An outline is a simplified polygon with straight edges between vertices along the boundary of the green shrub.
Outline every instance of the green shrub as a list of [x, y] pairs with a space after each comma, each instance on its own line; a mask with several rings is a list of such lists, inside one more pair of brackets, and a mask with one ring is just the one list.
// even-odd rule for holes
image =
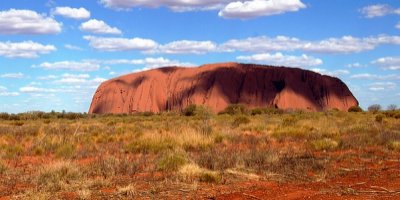
[[251, 115], [259, 115], [263, 114], [263, 112], [261, 108], [256, 108], [251, 110]]
[[194, 116], [196, 114], [197, 106], [194, 104], [190, 104], [192, 105], [188, 105], [185, 109], [182, 110], [182, 114], [186, 116]]
[[247, 124], [251, 122], [251, 121], [248, 117], [244, 116], [238, 116], [240, 117], [236, 117], [232, 123], [233, 128], [234, 127], [237, 127], [241, 125], [242, 124]]
[[349, 108], [348, 111], [349, 112], [363, 112], [363, 109], [361, 107], [357, 106], [353, 106]]
[[218, 173], [209, 171], [205, 171], [200, 174], [199, 179], [201, 182], [214, 183], [219, 183], [221, 181], [221, 177]]
[[74, 156], [75, 154], [76, 149], [74, 145], [70, 144], [64, 144], [60, 146], [59, 146], [56, 151], [55, 154], [57, 158], [70, 158]]
[[248, 110], [245, 105], [239, 104], [234, 104], [230, 105], [221, 112], [220, 114], [227, 114], [232, 115], [243, 114], [247, 114], [248, 112]]
[[400, 141], [391, 141], [389, 144], [389, 149], [396, 151], [400, 151]]
[[180, 155], [181, 154], [173, 153], [172, 152], [164, 155], [160, 158], [157, 164], [157, 169], [163, 171], [175, 171], [187, 163], [187, 162], [184, 156]]
[[316, 140], [311, 142], [311, 147], [316, 150], [318, 151], [325, 150], [331, 150], [335, 149], [338, 145], [338, 144], [339, 143], [334, 140], [327, 138], [322, 139]]

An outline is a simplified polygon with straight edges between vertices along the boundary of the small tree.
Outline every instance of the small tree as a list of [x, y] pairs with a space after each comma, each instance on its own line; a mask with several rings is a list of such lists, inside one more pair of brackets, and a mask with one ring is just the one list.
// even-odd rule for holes
[[375, 113], [381, 110], [382, 109], [381, 105], [377, 104], [372, 104], [374, 105], [370, 105], [368, 108], [368, 111], [371, 112]]
[[395, 111], [397, 109], [397, 105], [393, 104], [389, 105], [389, 107], [388, 105], [387, 110], [391, 111]]
[[363, 110], [361, 107], [357, 106], [353, 106], [349, 108], [348, 111], [349, 112], [362, 112]]

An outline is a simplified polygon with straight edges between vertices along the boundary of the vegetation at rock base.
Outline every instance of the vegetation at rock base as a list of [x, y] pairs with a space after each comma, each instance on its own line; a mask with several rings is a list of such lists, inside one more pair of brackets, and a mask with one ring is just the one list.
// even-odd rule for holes
[[[20, 199], [42, 198], [47, 199], [52, 197], [61, 199], [68, 195], [72, 195], [79, 199], [90, 199], [109, 198], [126, 199], [151, 197], [164, 199], [186, 194], [194, 195], [195, 190], [198, 198], [206, 198], [214, 188], [222, 189], [229, 187], [234, 191], [239, 192], [246, 189], [246, 182], [254, 181], [258, 184], [269, 182], [283, 184], [317, 184], [320, 191], [325, 191], [330, 194], [353, 195], [357, 192], [349, 193], [340, 186], [329, 186], [352, 177], [354, 173], [361, 177], [365, 177], [372, 183], [389, 181], [400, 183], [400, 161], [400, 112], [395, 105], [386, 110], [378, 109], [369, 109], [365, 112], [356, 107], [349, 112], [334, 110], [319, 112], [287, 112], [271, 108], [257, 108], [249, 109], [242, 105], [232, 105], [219, 114], [213, 113], [201, 106], [191, 106], [181, 112], [157, 113], [138, 113], [131, 115], [91, 115], [75, 113], [51, 113], [33, 112], [17, 114], [0, 113], [0, 195]], [[355, 185], [363, 180], [354, 180]]]

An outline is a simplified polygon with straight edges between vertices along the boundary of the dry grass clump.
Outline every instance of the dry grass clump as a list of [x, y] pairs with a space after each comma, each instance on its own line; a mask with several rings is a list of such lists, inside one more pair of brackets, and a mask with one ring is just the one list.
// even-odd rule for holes
[[[123, 198], [130, 199], [147, 195], [156, 198], [167, 189], [194, 182], [203, 182], [202, 185], [228, 183], [244, 179], [303, 182], [323, 180], [337, 175], [337, 167], [347, 167], [349, 163], [357, 162], [354, 155], [342, 155], [344, 150], [380, 162], [395, 157], [400, 151], [400, 122], [396, 117], [399, 111], [353, 112], [330, 111], [311, 113], [294, 111], [285, 112], [274, 109], [253, 109], [251, 113], [240, 105], [235, 105], [228, 108], [224, 114], [216, 115], [203, 108], [188, 109], [181, 113], [174, 112], [157, 114], [147, 113], [128, 115], [112, 115], [84, 117], [75, 118], [72, 114], [54, 114], [4, 115], [5, 120], [0, 120], [0, 188], [17, 188], [21, 185], [29, 187], [24, 191], [11, 190], [1, 191], [0, 195], [13, 196], [17, 199], [37, 199], [62, 198], [65, 193], [70, 193], [81, 199], [100, 199], [104, 197]], [[144, 186], [140, 182], [150, 184], [151, 190], [141, 191]], [[111, 189], [110, 195], [102, 190]], [[374, 156], [374, 152], [379, 152], [379, 156]]]
[[179, 168], [178, 174], [181, 179], [185, 181], [191, 181], [198, 180], [202, 182], [215, 183], [217, 183], [221, 181], [221, 175], [217, 172], [201, 168], [196, 164], [192, 163], [191, 163], [183, 165], [180, 169]]
[[175, 171], [177, 170], [188, 162], [185, 156], [180, 153], [176, 152], [168, 152], [160, 156], [157, 162], [157, 170], [166, 171], [168, 172]]
[[396, 151], [400, 151], [400, 141], [391, 141], [389, 144], [389, 149]]
[[47, 165], [41, 168], [37, 175], [36, 182], [39, 186], [47, 191], [57, 191], [62, 190], [68, 188], [72, 184], [82, 179], [83, 175], [80, 168], [76, 165], [68, 161], [60, 161]]
[[322, 139], [311, 141], [311, 147], [315, 150], [319, 151], [324, 150], [324, 151], [329, 150], [333, 150], [338, 147], [338, 142], [334, 140], [327, 138], [323, 138], [325, 139]]
[[110, 157], [100, 157], [100, 158], [89, 164], [84, 170], [87, 175], [92, 176], [100, 176], [106, 179], [111, 177], [127, 175], [132, 175], [137, 173], [142, 160], [140, 158], [136, 160], [130, 160], [125, 157], [120, 158]]

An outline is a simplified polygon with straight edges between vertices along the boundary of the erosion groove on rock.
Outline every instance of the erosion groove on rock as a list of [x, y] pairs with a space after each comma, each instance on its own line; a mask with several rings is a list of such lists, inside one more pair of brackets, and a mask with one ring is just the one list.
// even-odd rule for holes
[[340, 110], [347, 111], [349, 107], [359, 105], [357, 101], [348, 88], [340, 79], [297, 68], [277, 67], [249, 64], [226, 63], [204, 65], [196, 68], [172, 67], [165, 67], [126, 75], [109, 80], [101, 84], [94, 95], [89, 113], [128, 113], [149, 111], [154, 112], [160, 112], [170, 110], [180, 110], [191, 104], [202, 104], [217, 112], [224, 110], [229, 104], [244, 104], [250, 107], [274, 107], [282, 109], [295, 109], [317, 111], [336, 108]]

